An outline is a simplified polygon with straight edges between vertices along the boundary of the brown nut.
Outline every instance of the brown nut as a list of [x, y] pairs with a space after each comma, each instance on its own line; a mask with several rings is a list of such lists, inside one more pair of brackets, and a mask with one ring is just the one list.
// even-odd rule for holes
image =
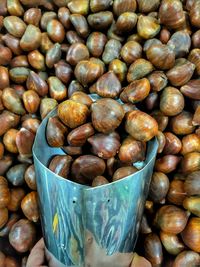
[[129, 64], [133, 63], [135, 60], [141, 58], [142, 54], [142, 46], [138, 43], [134, 41], [128, 41], [122, 48], [120, 53], [121, 55], [121, 56], [126, 63]]
[[66, 135], [68, 131], [67, 127], [56, 117], [52, 117], [48, 119], [48, 121], [46, 131], [46, 136], [48, 144], [53, 147], [60, 147], [64, 145], [66, 137]]
[[136, 103], [141, 101], [145, 99], [149, 94], [150, 90], [150, 84], [148, 80], [149, 79], [144, 78], [142, 79], [133, 81], [126, 87], [124, 89], [120, 95], [120, 99], [124, 102]]
[[171, 68], [174, 66], [175, 62], [175, 54], [173, 49], [167, 45], [162, 44], [158, 45], [160, 44], [156, 45], [153, 45], [148, 48], [146, 52], [146, 55], [149, 61], [157, 68], [162, 70], [166, 70]]
[[101, 76], [94, 85], [93, 85], [89, 88], [90, 92], [91, 93], [95, 93], [102, 97], [109, 98], [116, 98], [120, 93], [122, 89], [120, 81], [118, 79], [114, 73], [115, 72], [109, 71]]
[[152, 90], [158, 92], [165, 88], [167, 85], [168, 81], [167, 77], [164, 72], [160, 71], [155, 71], [153, 72], [147, 77], [150, 83], [151, 87]]
[[37, 50], [34, 50], [28, 54], [28, 61], [30, 65], [34, 68], [39, 71], [45, 70], [45, 59], [43, 55]]
[[8, 16], [4, 18], [4, 26], [8, 32], [9, 33], [15, 37], [20, 38], [21, 38], [24, 33], [26, 29], [26, 25], [23, 20], [16, 16]]
[[79, 103], [76, 102], [72, 100], [67, 100], [58, 105], [58, 116], [65, 125], [71, 128], [75, 128], [85, 123], [89, 114], [89, 111], [86, 105]]
[[72, 100], [78, 103], [80, 103], [85, 105], [89, 108], [92, 104], [93, 102], [91, 98], [90, 99], [89, 95], [83, 92], [79, 91], [75, 92], [71, 95], [70, 100]]
[[51, 98], [52, 98], [58, 101], [62, 101], [62, 100], [66, 99], [67, 95], [67, 89], [63, 83], [56, 77], [54, 76], [50, 76], [47, 81], [49, 86], [49, 91]]
[[132, 82], [132, 81], [140, 79], [144, 77], [153, 71], [154, 68], [152, 64], [148, 61], [144, 59], [140, 58], [140, 59], [135, 60], [135, 62], [131, 64], [128, 70], [127, 79], [128, 82]]
[[167, 196], [167, 200], [171, 203], [177, 205], [183, 205], [183, 202], [187, 194], [186, 193], [184, 189], [184, 182], [181, 180], [172, 180], [170, 184], [169, 190]]
[[72, 161], [72, 157], [68, 155], [57, 155], [52, 158], [49, 164], [49, 169], [56, 174], [64, 178], [68, 178]]
[[109, 71], [113, 71], [113, 72], [119, 80], [121, 82], [123, 82], [126, 78], [127, 71], [127, 67], [125, 63], [122, 61], [118, 59], [115, 59], [111, 61], [109, 65]]
[[40, 46], [41, 40], [41, 32], [39, 28], [31, 24], [27, 26], [26, 30], [23, 35], [20, 41], [20, 45], [23, 50], [26, 51], [31, 51], [36, 49]]
[[174, 116], [182, 112], [185, 104], [184, 98], [181, 92], [177, 89], [173, 87], [166, 87], [162, 92], [160, 100], [160, 109], [163, 114], [169, 116]]
[[158, 125], [155, 119], [146, 113], [143, 112], [138, 110], [133, 110], [127, 114], [125, 124], [125, 130], [134, 138], [139, 141], [148, 141], [158, 134]]
[[121, 179], [131, 175], [137, 172], [139, 170], [135, 167], [133, 166], [125, 166], [127, 167], [122, 167], [117, 169], [114, 173], [112, 179], [113, 182]]
[[4, 134], [3, 139], [3, 143], [7, 151], [11, 152], [12, 153], [18, 153], [18, 150], [16, 144], [16, 136], [18, 132], [18, 130], [14, 129], [10, 129]]
[[26, 24], [31, 24], [37, 26], [38, 28], [42, 14], [41, 9], [37, 8], [31, 8], [27, 10], [24, 14], [24, 22], [28, 23]]
[[89, 58], [89, 53], [88, 49], [84, 44], [80, 43], [75, 43], [70, 46], [68, 51], [67, 53], [66, 60], [69, 64], [73, 66], [78, 64], [79, 61], [84, 60], [88, 60]]
[[180, 151], [182, 147], [182, 143], [179, 138], [175, 135], [169, 132], [165, 132], [164, 134], [166, 139], [166, 142], [165, 146], [163, 150], [163, 154], [168, 154], [169, 156], [169, 154], [173, 155], [174, 154], [178, 154]]
[[105, 170], [106, 166], [104, 160], [92, 155], [83, 155], [85, 156], [81, 156], [74, 161], [72, 165], [71, 171], [72, 177], [74, 180], [75, 181], [82, 184], [87, 184], [93, 181], [94, 178], [103, 174]]
[[109, 133], [114, 131], [121, 123], [123, 119], [124, 115], [124, 111], [122, 106], [115, 100], [108, 98], [103, 98], [105, 99], [100, 99], [93, 103], [91, 107], [91, 112], [92, 122], [95, 129], [100, 132], [105, 133]]
[[122, 46], [120, 42], [120, 41], [114, 39], [110, 39], [106, 44], [105, 47], [102, 57], [103, 60], [105, 64], [109, 64], [111, 61], [120, 57], [120, 53]]
[[30, 221], [37, 222], [39, 219], [39, 214], [38, 199], [37, 192], [33, 191], [29, 193], [22, 199], [21, 206], [22, 210], [24, 214]]
[[188, 220], [188, 216], [186, 212], [183, 210], [179, 208], [174, 205], [164, 205], [166, 206], [162, 206], [157, 212], [154, 220], [154, 224], [160, 229], [165, 232], [171, 234], [177, 234], [182, 232], [186, 225]]
[[175, 170], [181, 159], [181, 158], [175, 155], [167, 155], [165, 156], [164, 156], [156, 160], [155, 166], [155, 170], [159, 172], [163, 172], [163, 173], [167, 174]]
[[171, 119], [170, 124], [172, 132], [178, 135], [185, 135], [193, 133], [195, 129], [195, 126], [193, 126], [192, 121], [193, 117], [192, 113], [186, 111], [182, 111], [179, 115], [176, 116]]
[[170, 82], [173, 86], [181, 86], [187, 83], [191, 78], [193, 74], [195, 69], [195, 65], [187, 60], [182, 58], [180, 58], [175, 61], [175, 64], [173, 68], [167, 71], [166, 75]]
[[30, 113], [36, 113], [39, 107], [40, 103], [40, 98], [36, 92], [32, 90], [27, 90], [23, 95], [23, 102], [26, 110]]
[[145, 158], [146, 148], [146, 144], [143, 142], [135, 140], [133, 137], [129, 136], [123, 140], [121, 147], [120, 147], [118, 156], [121, 162], [129, 162], [133, 163], [139, 161], [143, 161]]
[[25, 181], [28, 186], [31, 190], [37, 190], [36, 177], [35, 169], [33, 164], [29, 166], [26, 170], [24, 176]]
[[168, 176], [161, 172], [154, 172], [152, 176], [151, 183], [150, 182], [149, 196], [151, 200], [155, 203], [159, 203], [166, 199], [165, 198], [169, 189], [170, 182], [169, 181]]
[[97, 178], [96, 176], [92, 182], [92, 187], [95, 187], [107, 184], [110, 182], [104, 177], [102, 176], [97, 176]]
[[26, 84], [28, 90], [33, 90], [37, 92], [39, 96], [43, 96], [47, 95], [48, 91], [48, 86], [45, 80], [44, 80], [36, 73], [32, 71], [31, 70], [27, 79]]
[[120, 137], [118, 133], [114, 132], [113, 132], [109, 134], [101, 134], [103, 133], [96, 134], [88, 138], [87, 140], [91, 145], [92, 146], [91, 151], [93, 154], [99, 157], [104, 159], [108, 159], [115, 156], [119, 150], [120, 146]]
[[87, 140], [90, 136], [94, 135], [95, 132], [93, 127], [91, 123], [86, 123], [74, 129], [68, 134], [67, 139], [68, 142], [70, 146], [80, 147], [84, 145]]
[[198, 89], [200, 84], [200, 80], [196, 79], [198, 80], [190, 80], [189, 82], [182, 86], [180, 90], [183, 94], [184, 95], [192, 99], [199, 100], [200, 100], [200, 94], [199, 89]]

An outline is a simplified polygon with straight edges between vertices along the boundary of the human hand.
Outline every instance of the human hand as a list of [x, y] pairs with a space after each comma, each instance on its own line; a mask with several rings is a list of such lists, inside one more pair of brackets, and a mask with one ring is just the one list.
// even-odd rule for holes
[[33, 247], [33, 249], [31, 251], [30, 255], [29, 255], [26, 267], [49, 267], [46, 265], [44, 265], [46, 259], [45, 256], [45, 246], [43, 238]]

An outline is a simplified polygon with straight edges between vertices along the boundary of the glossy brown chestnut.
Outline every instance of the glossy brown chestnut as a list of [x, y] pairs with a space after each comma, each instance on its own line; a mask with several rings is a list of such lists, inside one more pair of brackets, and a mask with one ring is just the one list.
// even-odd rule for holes
[[34, 165], [33, 164], [29, 166], [26, 170], [24, 176], [25, 181], [28, 186], [31, 190], [37, 190], [36, 177]]
[[6, 47], [2, 45], [0, 45], [0, 65], [3, 66], [8, 65], [11, 61], [12, 57], [12, 53], [10, 49], [11, 48]]
[[152, 176], [151, 183], [150, 182], [149, 196], [151, 200], [155, 203], [159, 203], [164, 200], [166, 196], [169, 189], [169, 185], [170, 185], [168, 177], [164, 173], [160, 172], [154, 172]]
[[184, 184], [184, 189], [186, 192], [188, 196], [200, 195], [200, 186], [199, 179], [200, 171], [194, 171], [196, 172], [189, 173], [186, 178]]
[[159, 172], [163, 172], [163, 173], [167, 174], [175, 170], [177, 167], [181, 159], [179, 156], [173, 155], [168, 155], [164, 156], [156, 160], [155, 166], [155, 170]]
[[62, 81], [63, 83], [68, 84], [71, 80], [72, 74], [73, 72], [71, 66], [67, 63], [64, 61], [63, 60], [59, 61], [54, 65], [55, 69], [55, 73], [56, 77]]
[[200, 152], [200, 137], [198, 135], [194, 134], [190, 134], [185, 136], [184, 136], [182, 140], [182, 148], [180, 152], [182, 155], [186, 155], [187, 153], [194, 152]]
[[9, 111], [5, 110], [0, 114], [0, 126], [1, 124], [0, 131], [0, 136], [4, 135], [3, 134], [7, 132], [7, 130], [8, 130], [17, 126], [20, 120], [20, 116], [15, 114]]
[[21, 38], [24, 33], [26, 29], [26, 25], [23, 20], [16, 16], [8, 16], [4, 18], [4, 26], [5, 28], [8, 32], [9, 33], [15, 37], [20, 38]]
[[35, 137], [35, 134], [34, 134], [28, 130], [24, 128], [21, 128], [18, 132], [16, 136], [16, 143], [18, 150], [20, 154], [25, 156], [26, 155], [27, 157], [32, 155], [32, 148]]
[[55, 43], [54, 45], [50, 47], [46, 54], [46, 64], [48, 68], [53, 68], [54, 64], [56, 64], [61, 58], [62, 51], [61, 50], [61, 45], [59, 43]]
[[19, 187], [18, 188], [14, 188], [10, 190], [10, 200], [7, 206], [8, 210], [14, 212], [19, 210], [21, 203], [21, 202], [25, 195], [25, 193], [24, 189], [23, 189]]
[[31, 8], [27, 10], [24, 14], [24, 22], [26, 22], [28, 24], [32, 24], [38, 27], [39, 25], [40, 20], [42, 15], [41, 9], [37, 8]]
[[130, 112], [126, 115], [125, 128], [125, 130], [134, 138], [139, 141], [148, 141], [158, 134], [158, 125], [155, 119], [146, 113], [143, 112], [138, 110], [134, 110]]
[[18, 153], [18, 149], [16, 143], [16, 138], [18, 131], [19, 130], [13, 129], [12, 128], [10, 129], [4, 134], [3, 139], [3, 143], [7, 151], [11, 152], [12, 153]]
[[165, 132], [164, 134], [166, 139], [166, 143], [164, 148], [163, 150], [163, 154], [169, 155], [169, 154], [173, 155], [174, 154], [178, 154], [180, 151], [182, 147], [182, 144], [179, 138], [175, 135], [169, 132]]
[[177, 29], [183, 25], [185, 21], [185, 18], [183, 10], [182, 2], [178, 0], [172, 0], [174, 1], [168, 0], [164, 0], [161, 4], [159, 9], [159, 13], [158, 13], [161, 24], [163, 24], [169, 28], [172, 29]]
[[48, 92], [48, 86], [46, 82], [47, 81], [45, 81], [36, 73], [32, 71], [30, 71], [30, 73], [27, 79], [26, 84], [28, 90], [33, 90], [37, 92], [39, 96], [45, 96]]
[[128, 41], [122, 48], [120, 54], [123, 59], [127, 64], [131, 64], [132, 63], [137, 59], [141, 58], [142, 54], [142, 46], [138, 43], [134, 41]]
[[85, 155], [79, 157], [74, 161], [72, 165], [71, 172], [72, 177], [74, 180], [75, 181], [82, 184], [86, 184], [91, 183], [96, 176], [100, 176], [103, 175], [104, 172], [106, 167], [104, 160], [92, 155]]
[[69, 172], [70, 172], [70, 168], [72, 161], [72, 157], [68, 155], [57, 155], [52, 158], [49, 165], [49, 169], [56, 174], [62, 177], [67, 178], [68, 178]]
[[39, 215], [38, 198], [37, 193], [34, 191], [33, 191], [29, 193], [22, 199], [21, 206], [22, 210], [24, 214], [30, 221], [37, 222], [39, 219]]
[[33, 246], [35, 242], [36, 236], [36, 231], [35, 227], [33, 223], [26, 219], [22, 219], [13, 225], [9, 234], [9, 241], [10, 243], [18, 252], [23, 253], [29, 251]]
[[75, 128], [85, 123], [89, 114], [89, 111], [86, 105], [79, 103], [76, 102], [72, 100], [67, 100], [58, 105], [58, 116], [65, 125], [71, 128]]
[[63, 6], [59, 8], [58, 11], [58, 16], [59, 20], [65, 28], [66, 30], [70, 29], [71, 24], [70, 19], [70, 12], [68, 8], [64, 6]]
[[121, 179], [131, 175], [132, 174], [136, 173], [139, 170], [136, 167], [132, 166], [127, 166], [119, 168], [114, 172], [112, 179], [113, 182]]
[[180, 88], [182, 89], [180, 89], [184, 96], [185, 95], [187, 97], [192, 98], [190, 99], [200, 100], [200, 91], [199, 93], [200, 80], [191, 80], [183, 86]]
[[91, 61], [87, 61], [83, 60], [85, 61], [80, 61], [76, 66], [74, 72], [75, 76], [80, 83], [84, 86], [86, 86], [91, 83], [92, 83], [102, 75], [103, 73], [101, 65]]
[[125, 12], [121, 14], [118, 18], [116, 22], [116, 26], [117, 32], [121, 34], [124, 33], [131, 32], [134, 28], [136, 26], [137, 20], [138, 19], [137, 14], [136, 14], [133, 12]]
[[66, 57], [66, 61], [71, 65], [77, 65], [78, 62], [82, 60], [88, 60], [89, 58], [89, 53], [88, 49], [84, 44], [80, 43], [75, 43], [70, 46]]
[[58, 103], [55, 99], [49, 98], [45, 98], [41, 100], [40, 109], [40, 114], [42, 119], [44, 119], [50, 111], [52, 111], [58, 104]]
[[161, 28], [157, 19], [153, 17], [149, 16], [140, 15], [138, 18], [137, 27], [137, 31], [140, 36], [145, 39], [149, 39], [154, 37], [159, 33], [160, 29]]
[[3, 88], [9, 87], [10, 83], [9, 79], [9, 75], [8, 68], [4, 67], [5, 66], [0, 66], [0, 90], [5, 89]]
[[145, 142], [138, 141], [133, 138], [134, 137], [129, 136], [123, 140], [121, 147], [120, 147], [118, 156], [121, 162], [129, 162], [133, 163], [139, 161], [143, 161], [145, 158], [146, 149], [146, 145]]
[[28, 55], [28, 61], [30, 65], [34, 68], [39, 71], [45, 70], [45, 59], [43, 55], [37, 50], [35, 50], [31, 51]]
[[48, 121], [46, 131], [46, 136], [48, 144], [53, 147], [60, 147], [64, 145], [66, 137], [66, 135], [68, 131], [67, 127], [57, 118], [59, 117], [52, 117], [48, 119]]
[[167, 71], [166, 75], [170, 82], [173, 86], [182, 86], [188, 82], [191, 78], [194, 72], [196, 66], [194, 64], [187, 60], [182, 58], [176, 59], [174, 67], [168, 71]]
[[92, 28], [99, 31], [104, 31], [102, 30], [108, 29], [108, 27], [112, 24], [113, 20], [113, 13], [110, 11], [100, 11], [100, 12], [92, 14], [89, 15], [87, 19], [88, 22], [91, 27]]
[[84, 145], [87, 140], [90, 136], [94, 135], [95, 132], [93, 127], [91, 123], [86, 123], [74, 129], [68, 134], [67, 139], [68, 142], [70, 146], [72, 146], [79, 147]]
[[163, 256], [162, 245], [160, 240], [157, 234], [153, 233], [151, 233], [147, 235], [144, 241], [144, 249], [145, 257], [151, 262], [152, 266], [158, 266], [162, 264], [163, 260]]
[[179, 114], [180, 115], [175, 116], [171, 119], [170, 124], [172, 132], [178, 135], [184, 135], [193, 133], [195, 129], [195, 126], [192, 125], [192, 120], [193, 116], [192, 113], [185, 111], [184, 111]]
[[40, 103], [40, 98], [36, 92], [32, 90], [27, 90], [23, 95], [23, 100], [24, 106], [27, 112], [28, 111], [30, 113], [36, 113], [39, 107]]
[[67, 1], [70, 3], [68, 3], [68, 7], [71, 13], [74, 13], [83, 15], [87, 15], [89, 11], [89, 1], [87, 0], [75, 0], [71, 1]]
[[173, 234], [166, 233], [162, 231], [160, 233], [160, 237], [162, 244], [168, 253], [172, 255], [177, 255], [182, 252], [185, 248], [184, 244], [181, 241], [177, 235]]
[[121, 45], [120, 41], [113, 39], [111, 39], [106, 43], [104, 51], [102, 55], [102, 58], [105, 64], [109, 64], [112, 60], [117, 59], [120, 57], [120, 52], [122, 47], [122, 43]]
[[124, 102], [136, 103], [141, 101], [145, 99], [149, 94], [150, 90], [150, 84], [148, 80], [149, 79], [144, 78], [142, 79], [133, 81], [126, 87], [124, 89], [120, 95], [120, 99]]
[[132, 82], [132, 81], [140, 79], [144, 77], [153, 71], [154, 68], [152, 64], [148, 61], [144, 59], [140, 58], [141, 59], [136, 59], [130, 66], [128, 70], [127, 79], [128, 82]]
[[200, 197], [198, 196], [193, 196], [189, 197], [186, 197], [183, 202], [183, 206], [184, 208], [192, 213], [197, 216], [200, 217]]
[[103, 176], [97, 176], [97, 178], [96, 176], [92, 182], [92, 187], [95, 187], [107, 184], [110, 182]]
[[192, 43], [194, 48], [200, 48], [200, 30], [197, 30], [192, 36]]
[[83, 92], [79, 91], [75, 92], [74, 92], [69, 99], [74, 101], [78, 103], [79, 103], [86, 105], [89, 109], [90, 107], [91, 106], [93, 102], [89, 95]]
[[55, 76], [50, 76], [47, 81], [49, 86], [49, 91], [51, 98], [52, 98], [58, 101], [62, 101], [62, 100], [66, 99], [67, 95], [67, 89], [63, 83]]
[[187, 225], [181, 234], [181, 236], [183, 240], [184, 243], [192, 250], [199, 253], [200, 251], [200, 218], [194, 217], [192, 218], [190, 218]]
[[115, 100], [108, 98], [102, 98], [93, 103], [91, 107], [91, 112], [92, 122], [95, 129], [100, 132], [105, 133], [109, 133], [115, 130], [121, 123], [125, 114], [122, 106]]
[[184, 189], [184, 182], [181, 180], [172, 180], [170, 184], [169, 190], [167, 196], [168, 201], [173, 204], [178, 205], [182, 205], [184, 200], [186, 196], [186, 193]]
[[196, 152], [193, 152], [186, 154], [181, 161], [181, 170], [182, 172], [187, 174], [187, 173], [200, 170], [200, 153]]
[[174, 205], [163, 205], [157, 212], [154, 220], [154, 224], [160, 229], [166, 233], [173, 234], [177, 234], [182, 232], [186, 225], [188, 220], [188, 216], [186, 212], [183, 210], [179, 208]]
[[41, 40], [41, 32], [39, 28], [31, 24], [27, 26], [26, 30], [23, 35], [20, 41], [20, 45], [23, 50], [26, 51], [31, 51], [36, 49], [40, 46]]
[[116, 75], [120, 82], [123, 82], [126, 78], [127, 68], [126, 64], [122, 61], [118, 59], [115, 59], [111, 61], [109, 65], [109, 71], [113, 71], [115, 75]]
[[146, 55], [149, 61], [157, 68], [161, 70], [165, 70], [169, 69], [173, 67], [175, 63], [175, 55], [174, 51], [170, 46], [162, 44], [158, 44], [157, 46], [156, 44], [149, 47], [146, 52]]
[[99, 157], [104, 159], [108, 159], [115, 156], [118, 152], [120, 147], [120, 137], [118, 133], [114, 132], [113, 132], [109, 134], [101, 134], [103, 133], [96, 134], [88, 138], [87, 140], [91, 145], [92, 146], [91, 151], [93, 154]]
[[136, 8], [137, 8], [137, 4], [136, 0], [115, 0], [113, 4], [113, 11], [116, 16], [118, 16], [125, 12], [135, 12]]
[[193, 251], [191, 251], [187, 250], [182, 252], [175, 258], [173, 263], [173, 267], [181, 267], [185, 265], [186, 266], [196, 266], [200, 265], [200, 258], [199, 254]]
[[194, 1], [193, 5], [191, 7], [189, 15], [190, 15], [190, 20], [191, 24], [195, 27], [198, 27], [199, 29], [200, 25], [199, 27], [200, 23], [200, 1], [198, 0], [196, 1]]
[[118, 97], [122, 89], [121, 84], [114, 72], [110, 71], [101, 76], [94, 85], [93, 85], [89, 88], [90, 92], [91, 93], [95, 93], [102, 97], [107, 98], [113, 98]]
[[62, 24], [56, 19], [54, 19], [50, 20], [47, 24], [47, 32], [52, 41], [56, 43], [62, 43], [64, 39], [65, 35], [65, 30]]
[[168, 81], [167, 77], [164, 72], [160, 71], [155, 71], [153, 72], [147, 77], [150, 83], [151, 87], [152, 90], [157, 92], [162, 90], [163, 89], [167, 86]]

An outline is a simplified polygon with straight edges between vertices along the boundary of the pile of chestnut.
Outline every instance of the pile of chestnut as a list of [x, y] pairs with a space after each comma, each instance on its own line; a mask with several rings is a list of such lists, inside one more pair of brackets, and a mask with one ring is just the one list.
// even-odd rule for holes
[[[138, 110], [132, 110], [133, 106], [122, 105], [114, 99], [108, 98], [103, 98], [96, 100], [93, 104], [90, 97], [86, 94], [82, 92], [76, 92], [68, 99], [58, 105], [58, 116], [49, 118], [46, 129], [46, 137], [49, 145], [55, 147], [62, 147], [67, 155], [57, 155], [52, 158], [49, 165], [49, 169], [61, 176], [79, 183], [88, 185], [97, 186], [109, 183], [109, 181], [115, 181], [135, 173], [138, 169], [132, 165], [133, 163], [144, 160], [146, 151], [146, 142], [148, 141], [158, 133], [158, 125], [155, 119], [145, 113]], [[113, 72], [109, 72], [100, 77], [96, 84], [101, 83], [103, 89], [110, 92], [115, 84], [121, 85]], [[127, 106], [132, 111], [126, 112]]]
[[[131, 267], [136, 266], [200, 266], [200, 78], [200, 0], [0, 0], [0, 266], [25, 266], [30, 249], [41, 236], [35, 172], [32, 157], [32, 147], [38, 127], [47, 114], [57, 107], [58, 114], [47, 121], [46, 138], [50, 146], [62, 147], [66, 154], [58, 155], [51, 160], [49, 168], [61, 176], [89, 186], [97, 186], [120, 179], [138, 170], [133, 165], [138, 161], [145, 161], [147, 142], [156, 136], [159, 143], [159, 147], [148, 198], [146, 202], [138, 242]], [[93, 102], [89, 95], [95, 94], [100, 97]]]

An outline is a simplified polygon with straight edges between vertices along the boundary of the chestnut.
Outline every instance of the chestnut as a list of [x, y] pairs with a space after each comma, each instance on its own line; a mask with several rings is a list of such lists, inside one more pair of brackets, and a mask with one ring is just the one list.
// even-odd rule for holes
[[119, 168], [114, 172], [112, 179], [113, 182], [121, 179], [127, 177], [125, 176], [130, 176], [130, 175], [135, 173], [139, 170], [136, 167], [132, 166], [127, 166]]
[[125, 130], [134, 138], [139, 141], [148, 141], [158, 134], [158, 125], [155, 119], [146, 113], [143, 112], [138, 110], [134, 110], [130, 112], [126, 115], [125, 128]]
[[65, 100], [65, 101], [58, 105], [58, 116], [61, 121], [67, 126], [71, 128], [75, 128], [85, 123], [89, 114], [89, 110], [86, 105], [79, 103], [76, 102], [72, 100]]
[[100, 99], [93, 103], [91, 107], [91, 112], [92, 122], [95, 129], [100, 132], [105, 133], [109, 133], [115, 130], [121, 123], [123, 119], [124, 115], [124, 111], [122, 106], [115, 100], [108, 98], [103, 98], [105, 99]]
[[106, 167], [106, 165], [103, 159], [100, 159], [99, 157], [91, 155], [85, 155], [78, 157], [73, 163], [71, 169], [71, 174], [74, 181], [83, 184], [87, 184], [92, 182], [95, 177], [103, 175], [105, 171]]
[[106, 159], [108, 159], [115, 156], [118, 152], [120, 147], [120, 137], [118, 133], [114, 132], [113, 132], [109, 134], [105, 134], [99, 133], [94, 135], [88, 138], [87, 140], [91, 145], [92, 146], [91, 151], [94, 155], [96, 155], [101, 158]]
[[49, 164], [49, 169], [56, 174], [65, 178], [68, 178], [68, 175], [70, 171], [70, 167], [72, 162], [72, 157], [68, 155], [57, 155], [52, 158]]

